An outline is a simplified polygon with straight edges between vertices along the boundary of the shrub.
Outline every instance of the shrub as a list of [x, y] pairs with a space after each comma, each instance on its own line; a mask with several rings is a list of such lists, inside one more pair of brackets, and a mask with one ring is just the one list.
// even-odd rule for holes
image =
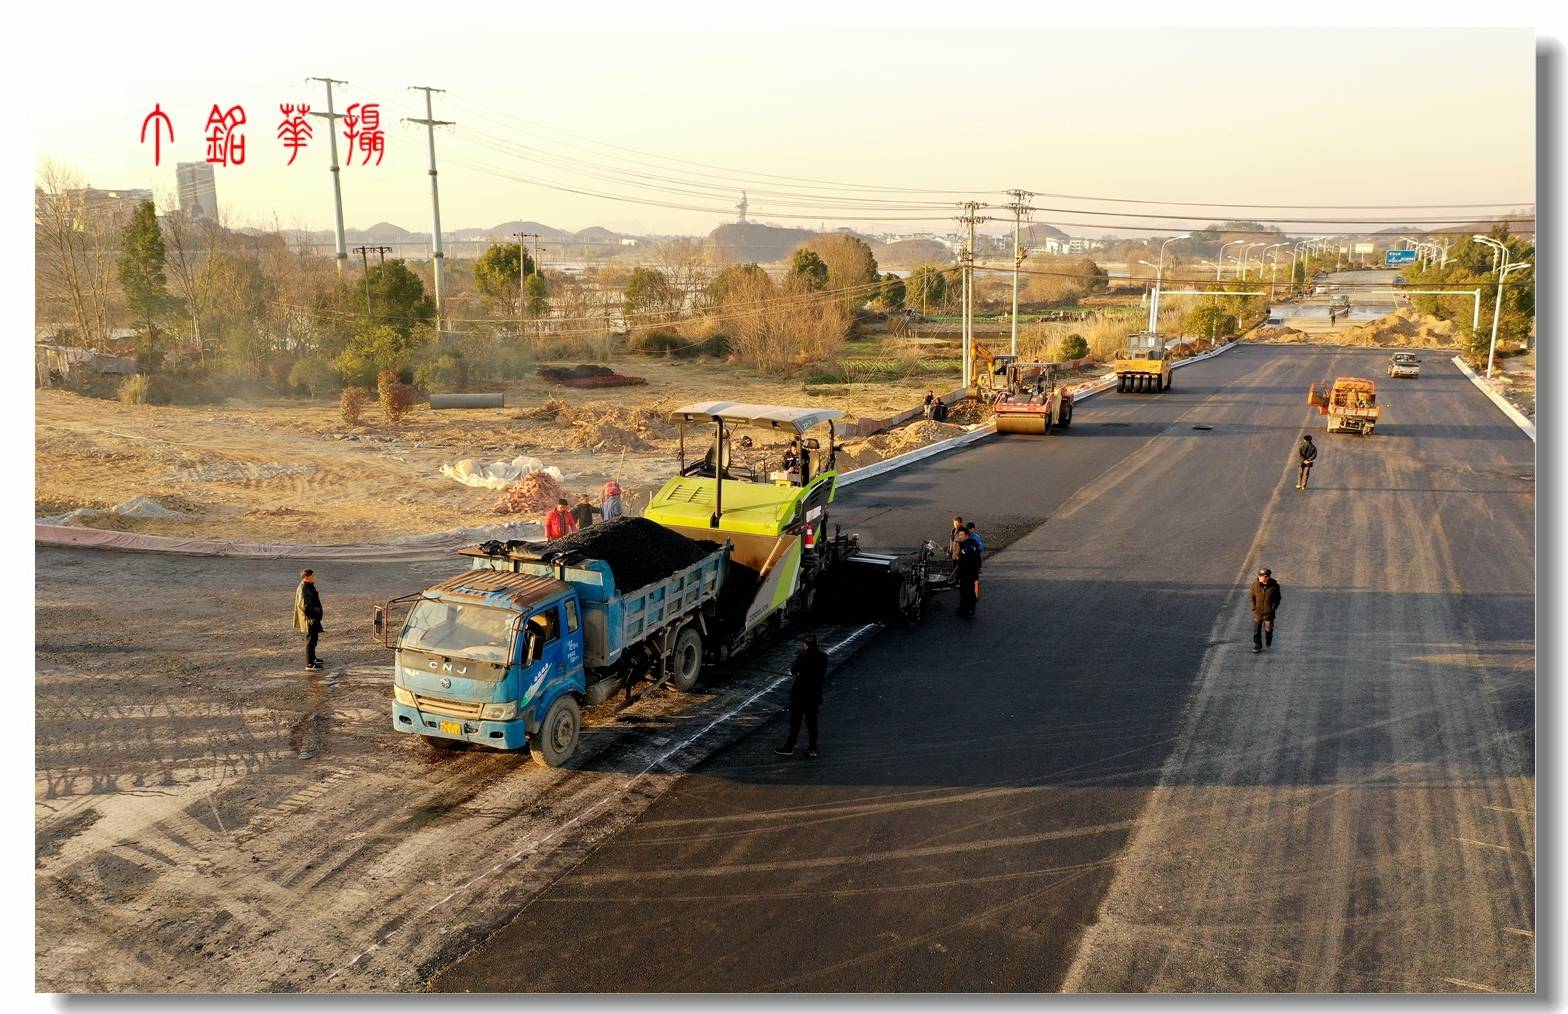
[[1076, 360], [1086, 357], [1089, 353], [1089, 346], [1087, 340], [1081, 335], [1074, 333], [1061, 338], [1057, 344], [1057, 360], [1062, 362]]
[[466, 361], [460, 356], [448, 354], [420, 365], [415, 370], [413, 376], [413, 387], [429, 392], [452, 392], [464, 390], [468, 382], [468, 371]]
[[147, 377], [142, 374], [134, 374], [127, 377], [120, 385], [118, 393], [119, 400], [125, 404], [147, 404], [149, 400], [149, 385]]
[[349, 426], [359, 426], [362, 412], [368, 400], [367, 392], [363, 389], [358, 387], [351, 387], [342, 391], [340, 398], [340, 415], [345, 424]]
[[378, 399], [381, 405], [387, 423], [396, 424], [414, 405], [416, 393], [412, 387], [401, 382], [396, 371], [388, 369], [380, 372], [377, 376]]
[[303, 358], [293, 363], [287, 374], [288, 385], [293, 388], [306, 390], [313, 397], [336, 389], [340, 384], [339, 377], [330, 360], [325, 355], [315, 354]]

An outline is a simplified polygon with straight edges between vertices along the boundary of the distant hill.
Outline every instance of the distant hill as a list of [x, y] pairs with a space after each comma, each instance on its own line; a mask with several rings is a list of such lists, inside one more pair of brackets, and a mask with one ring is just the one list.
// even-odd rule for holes
[[754, 223], [731, 222], [720, 225], [709, 234], [707, 242], [715, 260], [722, 264], [753, 262], [763, 263], [780, 261], [788, 257], [797, 245], [819, 234], [811, 230], [777, 227]]
[[1041, 243], [1048, 238], [1063, 239], [1069, 239], [1068, 234], [1057, 228], [1045, 223], [1028, 223], [1020, 228], [1020, 243], [1025, 246], [1033, 246]]
[[893, 243], [871, 243], [871, 248], [879, 266], [885, 268], [889, 266], [907, 267], [926, 262], [934, 262], [945, 263], [953, 259], [953, 254], [941, 243], [935, 240], [920, 239], [898, 241]]

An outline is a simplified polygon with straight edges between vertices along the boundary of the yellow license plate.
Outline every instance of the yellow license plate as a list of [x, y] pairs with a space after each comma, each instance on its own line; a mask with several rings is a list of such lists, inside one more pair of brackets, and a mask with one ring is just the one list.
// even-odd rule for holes
[[461, 723], [456, 722], [440, 721], [439, 728], [442, 733], [452, 735], [462, 735]]

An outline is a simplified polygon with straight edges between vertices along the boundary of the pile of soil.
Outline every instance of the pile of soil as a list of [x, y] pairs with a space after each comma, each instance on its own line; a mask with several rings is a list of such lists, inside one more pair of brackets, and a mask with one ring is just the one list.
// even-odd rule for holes
[[965, 427], [952, 422], [939, 423], [931, 420], [921, 419], [906, 426], [845, 445], [838, 453], [837, 466], [840, 472], [861, 467], [943, 440], [966, 433]]
[[968, 398], [950, 406], [946, 422], [966, 426], [987, 422], [993, 415], [992, 403], [985, 399]]
[[584, 529], [549, 543], [546, 552], [602, 560], [609, 564], [619, 590], [624, 592], [642, 587], [694, 564], [718, 548], [715, 544], [696, 541], [647, 519], [623, 516]]
[[647, 383], [645, 378], [617, 374], [609, 367], [591, 364], [580, 364], [572, 367], [556, 367], [544, 366], [537, 368], [536, 373], [542, 378], [556, 384], [578, 388], [597, 388], [642, 385]]
[[574, 422], [570, 446], [600, 452], [633, 451], [648, 450], [651, 445], [641, 438], [635, 430], [618, 424], [605, 417], [593, 420], [578, 420]]
[[1249, 341], [1270, 342], [1292, 342], [1306, 334], [1298, 329], [1284, 326], [1277, 327], [1260, 327], [1254, 330], [1247, 336]]
[[1360, 346], [1438, 348], [1455, 346], [1459, 328], [1457, 324], [1421, 312], [1413, 307], [1402, 307], [1390, 315], [1340, 332], [1335, 338], [1336, 343]]
[[541, 514], [556, 506], [558, 500], [563, 494], [561, 485], [548, 471], [535, 471], [526, 475], [508, 489], [492, 510], [493, 514], [503, 515], [518, 514]]

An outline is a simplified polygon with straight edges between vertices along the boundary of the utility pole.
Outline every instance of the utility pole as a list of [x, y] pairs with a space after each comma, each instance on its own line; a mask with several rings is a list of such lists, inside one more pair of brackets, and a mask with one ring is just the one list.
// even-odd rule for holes
[[1015, 189], [1007, 192], [1013, 199], [1013, 204], [1006, 206], [1014, 212], [1013, 249], [1012, 307], [1011, 318], [1011, 352], [1015, 357], [1018, 352], [1019, 275], [1024, 252], [1020, 246], [1020, 224], [1023, 216], [1032, 210], [1027, 203], [1035, 194], [1021, 189]]
[[420, 90], [425, 92], [427, 115], [424, 119], [415, 118], [408, 121], [426, 126], [429, 152], [429, 173], [432, 190], [433, 240], [432, 258], [438, 333], [443, 330], [444, 311], [443, 290], [443, 265], [444, 257], [439, 208], [439, 196], [434, 138], [434, 126], [453, 125], [454, 121], [438, 121], [433, 118], [432, 95], [443, 90], [425, 86], [413, 86], [408, 90]]
[[519, 240], [519, 281], [520, 285], [519, 296], [519, 317], [523, 316], [527, 273], [526, 269], [527, 263], [526, 251], [528, 238], [533, 238], [535, 242], [534, 270], [537, 274], [539, 269], [537, 255], [539, 234], [518, 232], [510, 234]]
[[336, 139], [336, 122], [342, 115], [335, 112], [332, 88], [333, 84], [346, 84], [346, 81], [321, 77], [312, 77], [305, 80], [322, 82], [326, 85], [327, 101], [327, 113], [313, 112], [309, 114], [327, 120], [328, 125], [330, 156], [330, 170], [332, 177], [335, 212], [335, 253], [337, 270], [341, 278], [347, 257], [337, 144]]
[[967, 242], [961, 253], [963, 310], [962, 339], [962, 381], [966, 390], [973, 382], [973, 345], [975, 224], [989, 219], [976, 216], [981, 204], [972, 201], [959, 204], [965, 213], [956, 219], [967, 227]]
[[379, 263], [385, 264], [385, 254], [392, 249], [387, 246], [357, 246], [353, 251], [361, 255], [364, 268], [364, 280], [367, 303], [367, 319], [371, 317], [371, 291], [368, 273], [368, 253], [373, 250], [378, 253]]

